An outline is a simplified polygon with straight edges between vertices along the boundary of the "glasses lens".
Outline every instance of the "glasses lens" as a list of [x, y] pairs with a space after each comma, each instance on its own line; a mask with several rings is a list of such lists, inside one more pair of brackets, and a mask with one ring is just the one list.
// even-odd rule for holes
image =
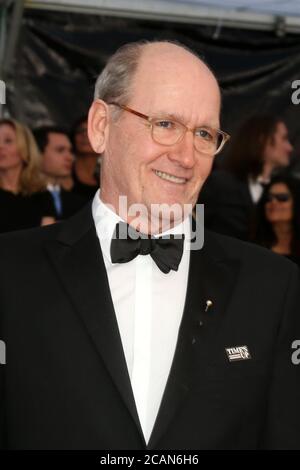
[[214, 155], [219, 152], [223, 144], [223, 135], [218, 130], [207, 128], [199, 128], [195, 130], [195, 146], [198, 151], [210, 155]]
[[184, 132], [185, 128], [181, 124], [171, 120], [163, 119], [157, 119], [152, 122], [152, 131], [153, 139], [158, 143], [165, 145], [172, 145], [178, 142], [181, 138]]
[[[166, 119], [158, 119], [152, 121], [152, 138], [158, 143], [165, 145], [173, 145], [181, 140], [187, 129], [184, 125], [178, 122]], [[194, 134], [194, 144], [197, 151], [208, 155], [212, 156], [219, 152], [223, 146], [225, 139], [224, 134], [217, 130], [204, 127], [195, 129]]]
[[267, 196], [267, 201], [269, 202], [273, 200], [274, 199], [279, 202], [286, 202], [290, 199], [290, 195], [287, 193], [269, 193]]

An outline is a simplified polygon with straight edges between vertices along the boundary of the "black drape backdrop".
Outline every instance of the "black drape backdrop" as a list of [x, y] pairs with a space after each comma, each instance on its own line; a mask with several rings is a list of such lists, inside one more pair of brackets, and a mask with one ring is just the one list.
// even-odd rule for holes
[[299, 115], [300, 105], [294, 105], [291, 100], [293, 80], [300, 79], [300, 35], [289, 35], [279, 38], [272, 32], [251, 31], [235, 29], [221, 29], [210, 26], [189, 25], [74, 14], [26, 10], [23, 21], [16, 63], [9, 85], [8, 103], [11, 113], [33, 127], [46, 123], [54, 123], [68, 127], [81, 115], [86, 112], [93, 95], [93, 86], [96, 78], [109, 56], [123, 43], [140, 39], [166, 38], [179, 40], [199, 52], [216, 73], [224, 93], [222, 127], [232, 134], [239, 124], [253, 112], [271, 112], [282, 116], [288, 125], [292, 140], [295, 145], [295, 162], [300, 151], [300, 128]]

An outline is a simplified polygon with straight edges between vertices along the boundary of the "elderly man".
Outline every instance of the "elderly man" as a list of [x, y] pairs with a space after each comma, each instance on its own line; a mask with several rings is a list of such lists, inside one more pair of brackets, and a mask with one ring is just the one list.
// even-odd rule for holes
[[89, 114], [89, 135], [94, 151], [102, 154], [101, 187], [92, 204], [68, 221], [52, 227], [1, 237], [1, 259], [3, 276], [0, 283], [1, 337], [7, 348], [7, 361], [1, 368], [2, 447], [18, 449], [219, 449], [300, 448], [299, 384], [300, 371], [294, 348], [299, 338], [299, 286], [297, 267], [287, 260], [254, 246], [213, 233], [205, 233], [204, 246], [193, 242], [190, 212], [215, 158], [228, 136], [219, 129], [220, 91], [214, 75], [198, 57], [183, 46], [167, 42], [129, 44], [120, 49], [110, 60], [97, 81], [94, 101]]

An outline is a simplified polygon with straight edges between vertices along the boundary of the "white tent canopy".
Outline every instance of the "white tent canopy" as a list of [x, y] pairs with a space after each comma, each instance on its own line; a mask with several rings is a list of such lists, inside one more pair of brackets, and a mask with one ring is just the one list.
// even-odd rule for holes
[[295, 33], [300, 33], [300, 0], [251, 0], [212, 0], [211, 2], [198, 0], [73, 0], [25, 0], [25, 8], [44, 9], [86, 13], [103, 15], [176, 22], [186, 23], [215, 25], [240, 28], [267, 30], [274, 30], [281, 34], [286, 32]]

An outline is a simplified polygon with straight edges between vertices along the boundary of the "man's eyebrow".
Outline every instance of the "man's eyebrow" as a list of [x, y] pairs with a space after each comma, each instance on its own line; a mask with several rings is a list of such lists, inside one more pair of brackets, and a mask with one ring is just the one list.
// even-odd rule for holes
[[[152, 116], [155, 118], [162, 118], [177, 121], [188, 126], [187, 119], [181, 114], [176, 112], [168, 113], [164, 111], [159, 111]], [[218, 125], [208, 124], [204, 122], [205, 123], [195, 125], [195, 129], [204, 127], [209, 128], [218, 128]]]
[[182, 114], [178, 113], [173, 113], [175, 112], [170, 113], [163, 111], [158, 111], [157, 113], [156, 111], [154, 117], [157, 118], [164, 118], [181, 122], [185, 124], [186, 124], [186, 120]]

